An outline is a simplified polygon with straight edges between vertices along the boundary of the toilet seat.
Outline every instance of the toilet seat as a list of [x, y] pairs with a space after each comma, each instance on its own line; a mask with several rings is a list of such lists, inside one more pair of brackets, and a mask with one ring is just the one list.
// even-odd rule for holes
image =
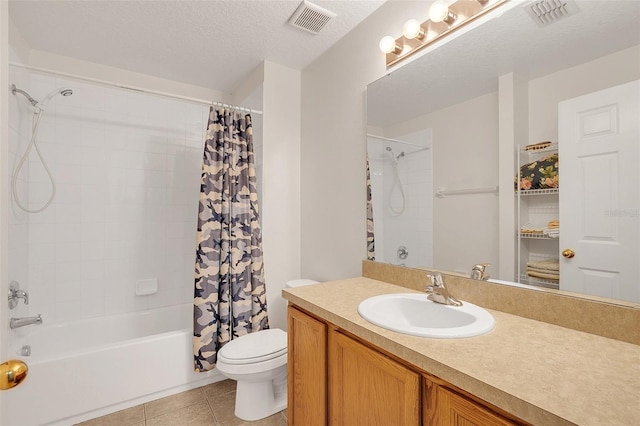
[[266, 329], [260, 331], [248, 334], [232, 340], [222, 347], [218, 354], [218, 360], [229, 365], [242, 365], [259, 363], [277, 358], [287, 353], [287, 333], [279, 329]]

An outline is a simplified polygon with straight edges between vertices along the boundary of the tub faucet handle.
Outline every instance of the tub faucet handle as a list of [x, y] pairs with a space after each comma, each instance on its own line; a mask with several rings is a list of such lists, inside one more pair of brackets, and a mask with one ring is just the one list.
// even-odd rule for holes
[[27, 291], [21, 290], [17, 281], [12, 281], [10, 284], [10, 288], [8, 294], [8, 304], [10, 309], [14, 309], [17, 305], [20, 298], [23, 300], [25, 305], [28, 305], [29, 301], [29, 296]]

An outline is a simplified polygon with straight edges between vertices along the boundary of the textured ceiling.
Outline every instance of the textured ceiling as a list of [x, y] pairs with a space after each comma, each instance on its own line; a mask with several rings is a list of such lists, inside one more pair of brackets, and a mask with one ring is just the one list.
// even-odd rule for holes
[[337, 14], [317, 35], [305, 32], [286, 23], [301, 2], [297, 0], [208, 0], [204, 1], [188, 0], [161, 1], [157, 0], [90, 0], [76, 1], [50, 0], [44, 1], [10, 0], [9, 5], [10, 17], [31, 48], [231, 93], [263, 59], [299, 70], [308, 65], [381, 5], [385, 0], [348, 1], [318, 0], [312, 2]]
[[368, 86], [367, 94], [368, 124], [377, 127], [385, 127], [497, 90], [498, 77], [513, 71], [529, 79], [537, 78], [562, 69], [577, 65], [632, 46], [640, 44], [640, 0], [573, 0], [579, 12], [544, 27], [539, 27], [526, 12], [523, 6], [531, 2], [521, 2], [498, 18], [494, 19], [411, 62]]

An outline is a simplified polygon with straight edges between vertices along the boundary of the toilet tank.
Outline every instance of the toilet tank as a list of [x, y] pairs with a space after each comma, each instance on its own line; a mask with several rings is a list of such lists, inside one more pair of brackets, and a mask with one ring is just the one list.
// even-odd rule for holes
[[319, 283], [320, 282], [314, 280], [308, 279], [297, 279], [295, 280], [291, 280], [286, 282], [285, 288], [293, 288], [298, 287], [315, 284]]

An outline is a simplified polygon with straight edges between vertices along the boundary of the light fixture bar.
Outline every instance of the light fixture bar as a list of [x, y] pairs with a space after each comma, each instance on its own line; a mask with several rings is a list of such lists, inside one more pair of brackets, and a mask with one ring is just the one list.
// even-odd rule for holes
[[385, 59], [387, 68], [389, 68], [401, 61], [413, 55], [441, 39], [492, 11], [510, 0], [498, 0], [494, 2], [490, 2], [490, 0], [459, 0], [449, 6], [441, 22], [435, 22], [429, 19], [419, 25], [420, 31], [420, 37], [409, 38], [404, 35], [395, 40], [395, 49], [386, 53]]

